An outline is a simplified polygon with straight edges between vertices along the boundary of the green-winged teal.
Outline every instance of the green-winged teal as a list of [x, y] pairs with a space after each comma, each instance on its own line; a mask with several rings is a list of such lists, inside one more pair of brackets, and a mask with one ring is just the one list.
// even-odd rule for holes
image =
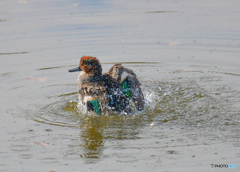
[[138, 80], [135, 73], [130, 69], [123, 67], [121, 63], [114, 64], [111, 68], [108, 73], [102, 74], [102, 68], [100, 63], [98, 59], [94, 57], [87, 56], [83, 56], [80, 61], [79, 67], [69, 70], [69, 72], [82, 71], [79, 75], [77, 80], [78, 86], [78, 95], [79, 101], [83, 104], [87, 105], [88, 111], [95, 111], [98, 115], [103, 114], [107, 115], [111, 111], [118, 111], [128, 113], [130, 112], [130, 102], [133, 101], [135, 105], [136, 109], [140, 111], [144, 109], [144, 98], [143, 94], [141, 90], [141, 84]]

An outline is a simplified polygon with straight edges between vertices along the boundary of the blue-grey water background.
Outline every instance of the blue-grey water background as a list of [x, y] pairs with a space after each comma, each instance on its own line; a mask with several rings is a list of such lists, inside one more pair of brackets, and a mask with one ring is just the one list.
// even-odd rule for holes
[[[185, 171], [211, 171], [211, 163], [218, 164], [240, 164], [240, 59], [240, 5], [238, 0], [200, 0], [135, 0], [131, 1], [109, 0], [0, 0], [0, 7], [0, 126], [0, 171], [54, 171], [58, 172], [91, 171]], [[120, 62], [125, 66], [135, 71], [141, 83], [146, 101], [146, 111], [128, 116], [113, 115], [106, 117], [100, 117], [83, 114], [77, 105], [76, 84], [78, 73], [68, 73], [67, 70], [78, 65], [80, 58], [84, 55], [96, 56], [101, 62], [105, 73], [115, 62]], [[233, 172], [239, 169], [228, 169]], [[153, 122], [154, 126], [150, 127]]]

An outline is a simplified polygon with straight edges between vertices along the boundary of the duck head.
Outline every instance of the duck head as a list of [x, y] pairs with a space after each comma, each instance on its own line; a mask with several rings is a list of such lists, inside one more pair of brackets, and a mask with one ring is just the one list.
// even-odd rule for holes
[[70, 71], [68, 72], [82, 71], [86, 73], [86, 74], [93, 75], [102, 75], [102, 69], [101, 65], [99, 61], [96, 57], [87, 56], [83, 56], [80, 61], [80, 65], [76, 68], [68, 70]]

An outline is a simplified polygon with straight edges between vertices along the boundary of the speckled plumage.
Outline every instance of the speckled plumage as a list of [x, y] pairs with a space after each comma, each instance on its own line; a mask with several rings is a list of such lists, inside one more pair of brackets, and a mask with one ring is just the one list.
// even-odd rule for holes
[[[82, 70], [78, 77], [77, 84], [78, 82], [78, 97], [80, 102], [86, 105], [88, 101], [92, 99], [97, 99], [99, 102], [102, 110], [102, 114], [107, 114], [111, 111], [123, 111], [127, 113], [131, 111], [129, 106], [131, 99], [135, 104], [136, 108], [139, 110], [144, 110], [144, 98], [140, 87], [141, 85], [137, 78], [135, 73], [130, 69], [125, 68], [119, 63], [112, 66], [108, 73], [102, 74], [102, 70], [100, 62], [94, 57], [87, 56], [83, 56], [80, 61], [80, 67]], [[131, 94], [130, 98], [124, 93], [121, 86], [121, 82], [123, 73], [128, 76], [129, 83], [131, 86], [130, 90]]]

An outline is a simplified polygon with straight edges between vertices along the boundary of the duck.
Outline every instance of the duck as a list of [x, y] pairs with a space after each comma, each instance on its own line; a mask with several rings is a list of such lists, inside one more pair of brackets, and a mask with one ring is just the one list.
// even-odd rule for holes
[[102, 67], [100, 61], [96, 57], [88, 56], [83, 56], [80, 60], [80, 64], [78, 67], [68, 70], [71, 72], [81, 71], [78, 77], [77, 82], [77, 91], [79, 102], [87, 107], [87, 111], [92, 111], [99, 115], [107, 115], [114, 111], [122, 112], [125, 114], [131, 113], [131, 108], [132, 102], [138, 111], [144, 110], [145, 103], [143, 94], [141, 88], [141, 84], [137, 78], [137, 75], [130, 69], [123, 67], [122, 63], [117, 63], [113, 65], [107, 73], [102, 74]]

